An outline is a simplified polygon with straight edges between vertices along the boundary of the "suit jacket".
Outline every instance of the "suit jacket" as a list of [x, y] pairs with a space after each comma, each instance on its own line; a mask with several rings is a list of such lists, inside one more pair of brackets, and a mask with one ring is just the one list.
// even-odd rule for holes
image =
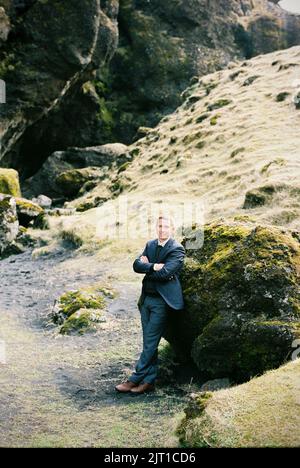
[[[158, 239], [153, 239], [148, 241], [143, 251], [133, 262], [133, 270], [137, 273], [142, 273], [147, 275], [143, 278], [143, 285], [141, 294], [138, 303], [139, 310], [144, 301], [145, 296], [144, 287], [144, 280], [146, 276], [150, 279], [154, 280], [158, 291], [165, 301], [171, 308], [179, 310], [184, 308], [184, 302], [181, 284], [179, 278], [179, 274], [183, 266], [185, 254], [185, 248], [172, 237], [169, 239], [161, 250], [156, 261], [154, 261], [155, 257], [156, 248], [158, 244]], [[151, 272], [151, 266], [155, 263], [165, 263], [164, 267], [160, 270]], [[144, 263], [140, 260], [140, 256], [147, 256], [150, 263]]]

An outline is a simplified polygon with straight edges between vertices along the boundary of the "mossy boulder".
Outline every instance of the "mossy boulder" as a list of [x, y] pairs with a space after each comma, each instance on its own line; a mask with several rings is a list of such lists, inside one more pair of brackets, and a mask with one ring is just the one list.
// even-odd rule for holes
[[250, 190], [246, 192], [243, 207], [244, 209], [253, 208], [267, 204], [271, 202], [276, 191], [276, 187], [274, 185], [270, 184], [268, 185], [259, 187], [251, 189]]
[[100, 168], [94, 167], [87, 167], [80, 169], [71, 169], [63, 172], [57, 176], [55, 182], [59, 187], [62, 193], [66, 196], [75, 196], [84, 185], [87, 182], [93, 180], [102, 178], [102, 172]]
[[17, 215], [16, 206], [16, 202], [13, 196], [0, 194], [0, 256], [2, 256], [8, 248], [14, 241], [17, 237], [19, 225]]
[[96, 324], [100, 322], [105, 321], [105, 317], [103, 317], [103, 312], [98, 309], [81, 308], [73, 313], [67, 318], [63, 324], [60, 329], [60, 334], [72, 334], [77, 333], [82, 334], [86, 332], [91, 330], [96, 329]]
[[[262, 186], [255, 187], [247, 191], [245, 195], [244, 203], [242, 207], [244, 209], [254, 208], [265, 205], [276, 204], [276, 200], [278, 196], [282, 198], [284, 192], [286, 192], [287, 196], [299, 198], [300, 189], [299, 186], [291, 184], [274, 182], [273, 183], [269, 183]], [[266, 172], [272, 163], [280, 165], [284, 164], [284, 160], [277, 159], [266, 165], [262, 168], [261, 173]]]
[[27, 199], [19, 197], [15, 197], [16, 203], [17, 213], [19, 221], [19, 222], [22, 226], [27, 227], [31, 221], [35, 221], [40, 215], [40, 220], [43, 214], [44, 216], [44, 209], [37, 204]]
[[62, 334], [80, 333], [81, 334], [88, 331], [92, 331], [96, 329], [96, 324], [106, 320], [104, 314], [106, 306], [106, 302], [105, 297], [110, 298], [115, 297], [116, 293], [114, 289], [106, 285], [96, 285], [96, 287], [81, 289], [71, 290], [61, 295], [59, 299], [56, 302], [51, 313], [51, 321], [60, 326], [59, 332]]
[[300, 336], [300, 234], [297, 232], [245, 222], [234, 221], [226, 223], [217, 220], [204, 226], [204, 231], [194, 229], [183, 239], [182, 244], [186, 249], [185, 265], [181, 273], [181, 280], [185, 303], [184, 312], [172, 315], [164, 337], [173, 345], [178, 355], [184, 360], [192, 360], [201, 372], [212, 378], [230, 377], [237, 381], [242, 381], [276, 367], [280, 366], [291, 352], [293, 340]]
[[21, 197], [21, 194], [19, 180], [19, 176], [17, 171], [13, 169], [0, 168], [0, 193], [7, 194], [9, 194], [13, 196]]

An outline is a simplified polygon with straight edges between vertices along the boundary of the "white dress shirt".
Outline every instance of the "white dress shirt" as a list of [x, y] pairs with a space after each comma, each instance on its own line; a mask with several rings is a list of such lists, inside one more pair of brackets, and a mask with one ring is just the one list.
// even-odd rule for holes
[[158, 245], [163, 246], [167, 243], [170, 238], [170, 237], [169, 235], [168, 239], [167, 239], [164, 241], [160, 241], [158, 237]]

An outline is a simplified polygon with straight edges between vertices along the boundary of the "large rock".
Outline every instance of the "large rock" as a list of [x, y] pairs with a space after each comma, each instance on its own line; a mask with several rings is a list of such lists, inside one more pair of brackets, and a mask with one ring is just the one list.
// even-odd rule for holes
[[[178, 355], [185, 359], [192, 359], [200, 371], [213, 378], [231, 377], [236, 380], [244, 380], [282, 364], [291, 350], [293, 340], [300, 336], [300, 233], [263, 225], [254, 226], [246, 223], [215, 221], [204, 226], [204, 241], [201, 247], [201, 231], [192, 231], [182, 241], [187, 253], [181, 277], [185, 301], [185, 309], [182, 313], [173, 314], [165, 337], [175, 348]], [[188, 244], [197, 234], [199, 238], [198, 248], [188, 248]]]
[[[65, 192], [57, 181], [60, 174], [76, 169], [83, 169], [92, 166], [103, 168], [102, 174], [103, 178], [108, 172], [108, 170], [117, 168], [126, 162], [132, 160], [132, 155], [128, 154], [128, 146], [118, 143], [82, 148], [76, 147], [71, 147], [64, 151], [58, 151], [53, 153], [47, 160], [36, 174], [27, 180], [23, 185], [23, 193], [28, 197], [42, 193], [52, 196], [59, 196], [64, 194]], [[99, 178], [101, 172], [99, 170]]]
[[0, 257], [13, 242], [17, 237], [19, 225], [17, 216], [16, 207], [16, 202], [13, 196], [0, 194]]
[[122, 0], [118, 16], [118, 0], [83, 0], [21, 1], [0, 0], [2, 10], [2, 37], [6, 38], [0, 50], [1, 76], [7, 82], [9, 93], [8, 103], [0, 108], [0, 136], [2, 143], [1, 165], [18, 168], [22, 181], [35, 173], [53, 152], [72, 146], [85, 147], [115, 141], [130, 142], [139, 126], [155, 126], [162, 116], [174, 110], [181, 102], [180, 94], [187, 86], [192, 77], [207, 74], [225, 66], [232, 60], [248, 58], [263, 52], [285, 48], [299, 43], [299, 15], [292, 15], [266, 0], [210, 0], [208, 8], [208, 0], [172, 0], [165, 2], [158, 0]]
[[93, 167], [88, 167], [81, 169], [73, 169], [65, 171], [58, 175], [55, 181], [57, 186], [62, 194], [67, 197], [74, 197], [85, 184], [90, 181], [95, 181], [100, 180], [104, 177], [103, 172], [101, 169]]
[[[100, 4], [100, 0], [65, 0], [6, 2], [0, 2], [11, 22], [11, 31], [0, 50], [1, 76], [7, 83], [8, 96], [6, 105], [0, 106], [0, 138], [2, 142], [1, 166], [18, 168], [22, 179], [35, 173], [49, 154], [58, 149], [65, 149], [68, 145], [94, 144], [96, 132], [100, 128], [93, 128], [93, 138], [89, 133], [89, 124], [96, 120], [101, 121], [101, 104], [90, 88], [84, 85], [95, 76], [95, 72], [109, 62], [117, 46], [118, 36], [117, 22], [118, 0], [108, 0]], [[91, 119], [86, 122], [87, 114], [83, 108], [85, 103], [91, 113]], [[86, 141], [85, 134], [89, 134], [90, 141]], [[7, 35], [3, 29], [2, 35]]]
[[86, 332], [95, 330], [98, 322], [106, 321], [105, 315], [106, 307], [106, 302], [105, 298], [114, 298], [116, 294], [114, 289], [105, 285], [100, 286], [96, 286], [96, 290], [92, 287], [85, 289], [67, 291], [56, 300], [50, 315], [51, 320], [56, 324], [60, 326], [59, 332], [62, 334], [81, 334]]
[[36, 222], [42, 219], [45, 213], [43, 208], [36, 203], [30, 200], [20, 197], [15, 198], [16, 202], [17, 214], [20, 225], [27, 227], [31, 221]]
[[19, 180], [19, 176], [17, 171], [13, 169], [8, 169], [0, 168], [0, 193], [5, 194], [9, 194], [11, 195], [20, 197], [21, 195]]

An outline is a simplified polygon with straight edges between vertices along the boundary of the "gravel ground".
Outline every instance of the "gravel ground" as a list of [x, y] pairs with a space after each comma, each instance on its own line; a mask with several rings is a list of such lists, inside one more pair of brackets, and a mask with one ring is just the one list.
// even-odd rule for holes
[[[142, 349], [142, 336], [139, 311], [136, 305], [140, 290], [140, 282], [120, 282], [92, 255], [79, 255], [74, 251], [62, 248], [49, 254], [34, 258], [30, 249], [24, 253], [6, 258], [0, 262], [0, 340], [5, 343], [6, 362], [0, 365], [2, 380], [0, 391], [0, 446], [35, 447], [43, 446], [62, 447], [80, 447], [91, 446], [114, 447], [156, 447], [177, 446], [177, 440], [172, 433], [175, 420], [186, 405], [189, 391], [198, 391], [200, 384], [194, 376], [194, 371], [178, 366], [171, 368], [170, 381], [158, 379], [155, 392], [137, 396], [115, 392], [114, 386], [129, 376]], [[100, 323], [97, 331], [80, 336], [63, 336], [58, 334], [56, 326], [49, 324], [49, 314], [56, 298], [67, 290], [95, 283], [102, 280], [109, 280], [118, 293], [117, 298], [107, 300], [106, 322]], [[159, 350], [166, 342], [162, 339]]]

